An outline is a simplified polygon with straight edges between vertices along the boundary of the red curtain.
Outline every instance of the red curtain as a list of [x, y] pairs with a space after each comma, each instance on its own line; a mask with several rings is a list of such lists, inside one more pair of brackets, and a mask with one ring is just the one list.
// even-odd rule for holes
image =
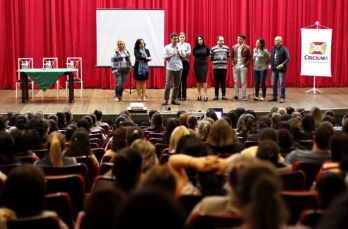
[[[194, 47], [196, 35], [202, 35], [210, 48], [216, 44], [216, 37], [220, 35], [224, 36], [226, 45], [230, 47], [237, 43], [237, 34], [244, 33], [247, 37], [245, 43], [254, 48], [256, 39], [260, 37], [264, 38], [268, 49], [272, 48], [274, 38], [279, 35], [283, 37], [283, 43], [289, 50], [291, 58], [285, 84], [289, 87], [313, 87], [313, 78], [300, 76], [301, 35], [300, 29], [313, 24], [318, 21], [323, 25], [333, 29], [332, 46], [332, 77], [317, 77], [317, 87], [347, 87], [348, 75], [347, 65], [341, 63], [347, 58], [347, 40], [348, 28], [345, 24], [348, 20], [348, 1], [344, 0], [327, 1], [323, 0], [250, 0], [246, 1], [234, 0], [174, 0], [170, 1], [156, 0], [39, 0], [32, 1], [14, 0], [0, 0], [0, 47], [1, 51], [0, 66], [0, 89], [15, 88], [17, 59], [21, 57], [34, 57], [34, 67], [42, 68], [42, 57], [59, 57], [59, 67], [65, 67], [66, 57], [82, 57], [84, 86], [88, 88], [98, 88], [109, 89], [114, 88], [115, 81], [110, 69], [102, 68], [95, 68], [96, 62], [96, 8], [165, 9], [165, 44], [170, 42], [169, 35], [172, 31], [179, 32], [184, 31], [187, 35], [186, 41]], [[150, 78], [147, 82], [147, 86], [151, 88], [165, 88], [165, 68], [152, 68], [150, 72]], [[188, 78], [188, 86], [193, 87], [197, 86], [192, 66]], [[228, 67], [227, 86], [232, 88], [234, 84], [231, 66]], [[212, 67], [210, 62], [208, 74], [208, 82], [209, 86], [214, 86]], [[252, 85], [252, 67], [248, 71], [248, 86]], [[133, 45], [134, 41], [126, 41], [127, 45]], [[194, 59], [190, 57], [191, 67]]]

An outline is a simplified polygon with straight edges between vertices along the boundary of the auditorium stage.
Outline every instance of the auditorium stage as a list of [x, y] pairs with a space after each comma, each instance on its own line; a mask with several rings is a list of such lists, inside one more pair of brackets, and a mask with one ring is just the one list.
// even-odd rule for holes
[[[166, 106], [171, 108], [171, 112], [165, 112], [165, 107], [161, 105], [163, 99], [164, 89], [147, 89], [147, 102], [144, 103], [148, 110], [152, 109], [156, 109], [162, 113], [166, 113], [167, 115], [174, 114], [179, 110], [184, 110], [188, 112], [204, 112], [209, 108], [223, 108], [224, 113], [239, 107], [255, 110], [260, 115], [271, 110], [271, 108], [275, 106], [284, 108], [290, 106], [295, 108], [302, 107], [308, 110], [313, 106], [317, 106], [322, 110], [331, 109], [335, 110], [336, 115], [342, 115], [348, 111], [348, 95], [347, 97], [348, 88], [319, 88], [323, 93], [317, 92], [316, 96], [312, 92], [306, 93], [310, 88], [286, 88], [287, 95], [285, 103], [262, 101], [264, 102], [254, 102], [252, 94], [246, 102], [241, 100], [241, 95], [239, 101], [225, 101], [221, 100], [213, 101], [214, 93], [214, 87], [208, 89], [209, 102], [197, 101], [197, 88], [188, 88], [188, 99], [185, 101], [180, 101], [181, 105], [177, 106], [168, 104], [170, 105]], [[15, 90], [0, 90], [0, 101], [1, 99], [0, 113], [3, 114], [9, 111], [14, 111], [22, 113], [29, 111], [35, 112], [41, 111], [45, 114], [51, 114], [60, 111], [70, 110], [75, 115], [91, 113], [96, 109], [101, 110], [105, 116], [105, 121], [109, 121], [114, 120], [116, 114], [130, 106], [130, 103], [137, 102], [137, 95], [135, 89], [132, 89], [132, 93], [130, 96], [128, 88], [123, 94], [124, 102], [114, 102], [114, 90], [98, 89], [83, 89], [83, 99], [80, 98], [80, 89], [75, 89], [75, 99], [71, 105], [66, 97], [65, 99], [65, 89], [59, 89], [59, 99], [56, 98], [56, 89], [48, 89], [44, 94], [44, 99], [41, 98], [41, 90], [35, 88], [35, 98], [31, 99], [31, 90], [29, 90], [30, 100], [23, 105], [20, 92], [18, 99], [15, 99]], [[233, 96], [234, 88], [227, 88], [226, 96], [230, 99]], [[253, 92], [253, 88], [247, 88], [247, 95]], [[272, 99], [272, 95], [268, 95], [265, 100]], [[268, 92], [271, 92], [271, 88], [268, 88]]]

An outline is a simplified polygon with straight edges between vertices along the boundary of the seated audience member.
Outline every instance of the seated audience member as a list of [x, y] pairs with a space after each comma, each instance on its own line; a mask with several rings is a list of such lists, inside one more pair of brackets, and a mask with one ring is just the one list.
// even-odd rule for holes
[[310, 115], [305, 115], [302, 119], [301, 124], [303, 132], [307, 140], [308, 139], [313, 139], [313, 137], [315, 129], [315, 125], [314, 118]]
[[294, 112], [291, 114], [292, 118], [295, 118], [299, 120], [300, 121], [301, 121], [303, 116], [298, 112]]
[[186, 113], [186, 111], [184, 110], [181, 110], [177, 111], [177, 118], [179, 118], [181, 114]]
[[[108, 123], [104, 122], [102, 122], [103, 116], [103, 115], [102, 111], [96, 110], [95, 109], [94, 113], [96, 117], [97, 121], [96, 119], [96, 126], [103, 127], [105, 127], [106, 126], [109, 131], [109, 127], [110, 128]], [[105, 134], [109, 134], [107, 132], [107, 130]]]
[[296, 110], [296, 112], [300, 113], [303, 118], [305, 114], [305, 109], [301, 107], [298, 107]]
[[162, 143], [167, 144], [169, 144], [171, 135], [175, 128], [180, 125], [180, 123], [178, 119], [174, 118], [169, 118], [166, 123], [166, 130], [162, 138]]
[[297, 147], [294, 146], [293, 138], [289, 130], [285, 129], [282, 129], [278, 130], [278, 144], [280, 148], [280, 153], [287, 154], [296, 149]]
[[157, 112], [153, 114], [151, 121], [151, 127], [146, 129], [148, 130], [147, 131], [159, 132], [163, 132], [165, 131], [165, 127], [163, 125], [163, 116], [158, 112]]
[[343, 172], [345, 173], [348, 172], [348, 135], [345, 133], [341, 132], [337, 132], [333, 134], [333, 135], [329, 140], [329, 149], [331, 152], [331, 160], [329, 161], [324, 162], [321, 168], [321, 171], [326, 172], [334, 172], [338, 173]]
[[321, 122], [325, 122], [326, 121], [330, 123], [334, 126], [334, 122], [332, 117], [328, 115], [323, 115], [321, 121]]
[[207, 140], [209, 133], [211, 129], [212, 125], [210, 122], [207, 121], [203, 121], [203, 120], [199, 122], [198, 126], [197, 133], [196, 133], [199, 138], [204, 142]]
[[226, 114], [224, 114], [228, 117], [229, 117], [232, 123], [232, 128], [235, 129], [237, 128], [237, 124], [238, 120], [237, 114], [233, 111], [230, 111]]
[[[9, 174], [8, 178], [2, 188], [0, 196], [0, 206], [2, 206], [11, 209], [15, 214], [17, 219], [33, 219], [48, 216], [58, 216], [53, 212], [44, 210], [44, 208], [46, 189], [45, 178], [43, 172], [38, 168], [34, 166], [29, 164], [25, 164], [13, 169]], [[68, 228], [66, 224], [60, 219], [60, 227], [64, 229]]]
[[189, 115], [189, 113], [182, 113], [179, 117], [179, 121], [181, 126], [182, 125], [186, 127], [186, 128], [188, 127], [187, 122]]
[[24, 115], [18, 115], [15, 120], [15, 126], [16, 128], [24, 133], [28, 120], [26, 116]]
[[233, 130], [226, 120], [222, 119], [215, 121], [210, 131], [206, 142], [210, 146], [214, 153], [216, 155], [220, 153], [225, 153], [230, 154], [239, 152], [244, 149], [244, 148], [243, 144], [239, 141]]
[[205, 117], [208, 117], [213, 119], [214, 121], [214, 122], [218, 120], [217, 116], [215, 112], [216, 111], [210, 108], [208, 109], [207, 109]]
[[233, 180], [235, 188], [233, 190], [238, 198], [236, 198], [236, 203], [240, 210], [244, 220], [244, 224], [240, 228], [256, 229], [261, 228], [273, 229], [286, 228], [286, 222], [289, 215], [285, 204], [281, 194], [281, 187], [282, 189], [281, 181], [274, 167], [269, 163], [260, 161], [246, 165], [237, 171], [236, 179]]
[[208, 117], [204, 117], [201, 121], [208, 121], [212, 126], [214, 124], [214, 120], [212, 118]]
[[329, 116], [332, 118], [332, 123], [334, 127], [336, 124], [335, 114], [332, 110], [328, 110], [324, 112], [323, 115], [324, 116], [328, 115]]
[[318, 191], [319, 197], [319, 201], [323, 210], [326, 210], [333, 200], [340, 196], [344, 194], [347, 194], [347, 186], [341, 174], [328, 172], [322, 175], [319, 179], [316, 186]]
[[159, 112], [155, 109], [151, 109], [148, 114], [148, 121], [146, 122], [141, 122], [140, 126], [151, 126], [151, 120], [154, 113]]
[[14, 140], [12, 136], [6, 132], [0, 132], [0, 165], [6, 165], [19, 163], [19, 160], [14, 156], [13, 152]]
[[105, 229], [110, 229], [114, 228], [115, 224], [115, 219], [120, 213], [120, 209], [126, 198], [126, 195], [118, 188], [111, 184], [107, 184], [99, 188], [94, 188], [86, 202], [84, 209], [85, 212], [83, 220], [83, 228], [90, 229], [102, 228]]
[[303, 133], [301, 129], [301, 122], [296, 118], [292, 118], [287, 121], [290, 125], [291, 134], [292, 134], [294, 141], [305, 140], [306, 140], [306, 136]]
[[49, 124], [49, 130], [48, 134], [52, 133], [53, 132], [58, 131], [58, 127], [56, 121], [52, 119], [50, 119], [48, 120]]
[[131, 147], [137, 149], [140, 153], [142, 157], [142, 166], [141, 168], [143, 173], [145, 173], [150, 169], [157, 164], [158, 164], [158, 160], [156, 154], [156, 149], [154, 145], [150, 142], [143, 139], [136, 139], [135, 142], [134, 140], [130, 146]]
[[128, 110], [124, 110], [120, 112], [119, 115], [120, 116], [122, 116], [126, 118], [127, 120], [132, 121], [130, 112]]
[[223, 116], [222, 119], [226, 120], [231, 127], [232, 129], [233, 127], [232, 126], [232, 122], [230, 118], [226, 116]]
[[271, 116], [272, 123], [272, 127], [275, 128], [275, 126], [276, 126], [279, 121], [280, 123], [281, 115], [278, 113], [273, 113]]
[[50, 133], [47, 143], [49, 153], [43, 158], [35, 162], [35, 165], [40, 166], [48, 166], [57, 167], [62, 166], [75, 165], [77, 161], [73, 158], [71, 158], [63, 156], [63, 150], [65, 146], [65, 141], [64, 137], [61, 133], [57, 132]]
[[76, 124], [73, 120], [73, 114], [68, 110], [64, 112], [66, 119], [66, 125], [72, 124]]
[[74, 133], [71, 138], [71, 142], [70, 143], [65, 151], [64, 155], [68, 157], [90, 156], [92, 156], [94, 163], [94, 173], [95, 175], [98, 169], [99, 163], [92, 151], [90, 143], [90, 139], [88, 135], [88, 132], [83, 128], [78, 128]]
[[274, 127], [275, 130], [286, 129], [290, 131], [291, 134], [291, 129], [290, 124], [286, 121], [279, 121]]
[[7, 129], [7, 122], [4, 116], [0, 115], [0, 131], [4, 131], [4, 133]]
[[169, 196], [161, 190], [158, 190], [154, 188], [147, 188], [145, 189], [141, 189], [129, 196], [120, 212], [118, 224], [114, 228], [122, 229], [137, 228], [146, 228], [159, 229], [163, 228], [170, 229], [185, 229], [185, 225], [184, 223], [185, 217], [181, 205], [179, 205], [178, 201]]
[[188, 130], [185, 126], [179, 126], [175, 128], [171, 135], [169, 145], [169, 153], [175, 153], [176, 148], [179, 141], [182, 136], [188, 135], [190, 134]]
[[275, 141], [271, 140], [264, 140], [259, 143], [258, 152], [257, 150], [256, 158], [263, 160], [269, 161], [277, 168], [277, 172], [291, 172], [292, 170], [292, 166], [288, 166], [283, 163], [279, 163], [278, 161], [280, 154], [280, 149], [278, 145]]
[[24, 136], [27, 146], [29, 150], [38, 150], [45, 149], [43, 142], [38, 133], [35, 129], [31, 129], [27, 130]]
[[49, 115], [47, 119], [49, 120], [50, 119], [54, 120], [56, 123], [57, 126], [58, 124], [58, 119], [57, 115], [53, 114]]
[[285, 121], [286, 122], [292, 118], [292, 116], [286, 113], [282, 115], [280, 119], [280, 121]]
[[187, 120], [187, 125], [189, 129], [196, 130], [197, 124], [198, 122], [196, 117], [192, 115], [190, 115]]
[[246, 112], [244, 108], [240, 107], [238, 107], [237, 109], [236, 107], [235, 113], [237, 114], [237, 118], [239, 119], [241, 115], [242, 115]]
[[[255, 124], [257, 124], [257, 128], [259, 131], [259, 132], [264, 128], [270, 127], [272, 126], [272, 122], [270, 118], [266, 116], [261, 116], [263, 117], [260, 117], [257, 123]], [[254, 133], [256, 134], [249, 134], [247, 140], [248, 141], [255, 141], [255, 142], [259, 140], [259, 133]]]
[[[235, 214], [241, 213], [239, 209], [236, 205], [236, 198], [239, 198], [235, 194], [234, 189], [237, 187], [233, 186], [237, 183], [233, 181], [237, 178], [236, 177], [238, 169], [243, 167], [250, 163], [253, 163], [255, 160], [255, 158], [243, 155], [235, 154], [221, 163], [220, 167], [226, 166], [228, 171], [226, 174], [228, 182], [228, 187], [230, 190], [228, 195], [222, 196], [211, 196], [205, 197], [194, 207], [186, 221], [188, 223], [193, 215], [197, 212], [209, 212], [217, 214]], [[234, 171], [232, 174], [232, 170]]]
[[288, 114], [285, 108], [279, 108], [277, 112], [282, 116], [286, 114]]
[[292, 107], [287, 107], [285, 108], [287, 112], [287, 114], [292, 115], [293, 113], [294, 111], [295, 113], [295, 109]]
[[143, 178], [141, 180], [137, 189], [154, 188], [157, 190], [161, 190], [161, 193], [165, 193], [174, 198], [175, 198], [176, 190], [176, 180], [173, 174], [168, 167], [168, 166], [159, 165], [155, 165], [147, 171]]
[[79, 120], [78, 120], [76, 125], [77, 125], [78, 128], [82, 127], [82, 128], [86, 129], [89, 134], [91, 131], [91, 126], [88, 120], [84, 118], [83, 118]]
[[312, 107], [310, 111], [310, 114], [313, 118], [316, 126], [320, 124], [321, 122], [322, 116], [320, 108], [316, 107]]
[[131, 127], [127, 129], [126, 136], [127, 145], [129, 145], [130, 146], [135, 140], [140, 139], [145, 139], [145, 136], [143, 130], [139, 127], [133, 126], [135, 127]]
[[328, 207], [326, 212], [320, 220], [318, 224], [317, 229], [339, 229], [346, 228], [348, 224], [348, 207], [347, 209], [348, 203], [348, 195], [346, 194], [334, 200], [330, 206]]
[[[272, 128], [263, 128], [259, 134], [259, 145], [262, 141], [267, 140], [272, 140], [276, 142], [278, 142], [278, 135], [276, 131]], [[256, 156], [258, 149], [259, 146], [252, 146], [248, 148], [247, 148], [242, 151], [241, 152], [242, 155], [247, 155], [252, 157], [256, 157]], [[284, 158], [279, 154], [278, 162], [283, 163], [285, 162]]]
[[36, 154], [31, 151], [28, 149], [26, 141], [21, 131], [17, 130], [13, 130], [10, 134], [13, 138], [14, 139], [13, 154], [13, 155], [17, 157], [20, 156], [33, 156], [35, 160], [37, 160], [39, 159]]
[[74, 124], [70, 124], [66, 127], [65, 134], [66, 142], [64, 143], [68, 146], [70, 144], [71, 138], [74, 133], [77, 129], [77, 126]]
[[118, 155], [119, 151], [127, 146], [126, 135], [127, 129], [129, 128], [125, 127], [120, 127], [118, 128], [112, 132], [112, 137], [109, 142], [108, 144], [110, 145], [110, 149], [105, 152], [104, 156], [110, 156], [114, 157]]
[[126, 147], [121, 150], [116, 158], [115, 157], [114, 164], [112, 170], [112, 175], [116, 178], [115, 185], [127, 194], [127, 195], [136, 188], [140, 179], [142, 172], [142, 157], [139, 151], [134, 148]]
[[64, 112], [57, 112], [56, 115], [58, 119], [58, 128], [62, 129], [66, 128], [66, 117]]
[[325, 122], [321, 124], [320, 124], [318, 128], [316, 129], [315, 134], [313, 138], [313, 143], [312, 150], [302, 150], [298, 149], [291, 152], [291, 153], [286, 156], [286, 164], [288, 164], [292, 165], [297, 161], [305, 162], [322, 163], [328, 160], [331, 158], [329, 150], [329, 141], [330, 137], [334, 134], [333, 126], [329, 123]]

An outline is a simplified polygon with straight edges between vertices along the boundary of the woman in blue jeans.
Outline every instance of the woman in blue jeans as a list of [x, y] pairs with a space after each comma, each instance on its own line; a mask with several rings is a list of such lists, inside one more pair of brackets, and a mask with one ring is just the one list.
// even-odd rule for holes
[[131, 65], [130, 54], [123, 40], [119, 38], [112, 54], [111, 60], [112, 72], [115, 76], [115, 82], [116, 80], [115, 89], [115, 102], [122, 101], [122, 95], [124, 88], [124, 83], [126, 79], [127, 75], [131, 70]]
[[[255, 89], [255, 94], [254, 101], [263, 101], [265, 100], [266, 92], [266, 84], [265, 80], [267, 73], [267, 65], [270, 61], [269, 53], [267, 49], [265, 49], [265, 42], [263, 38], [259, 38], [256, 42], [256, 47], [253, 51], [254, 67]], [[259, 97], [260, 83], [261, 81], [262, 91], [262, 97]]]

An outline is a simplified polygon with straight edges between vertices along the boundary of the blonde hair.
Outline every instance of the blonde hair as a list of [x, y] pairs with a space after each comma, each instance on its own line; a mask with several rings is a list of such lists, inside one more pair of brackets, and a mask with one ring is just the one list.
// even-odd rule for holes
[[320, 108], [316, 107], [312, 107], [310, 111], [310, 114], [313, 118], [316, 126], [317, 125], [321, 123], [322, 116]]
[[120, 39], [118, 39], [116, 44], [114, 48], [114, 50], [119, 51], [120, 51], [119, 48], [119, 43], [122, 42], [124, 43], [124, 51], [128, 51], [128, 49], [125, 43], [121, 37]]
[[170, 139], [169, 148], [169, 152], [171, 152], [175, 150], [179, 141], [181, 137], [186, 135], [190, 135], [189, 131], [188, 130], [185, 126], [179, 126], [175, 128], [171, 135]]
[[63, 135], [60, 132], [56, 131], [54, 132], [53, 132], [49, 135], [47, 143], [48, 143], [48, 147], [50, 155], [50, 159], [53, 166], [54, 167], [56, 167], [63, 166], [62, 157], [62, 153], [65, 143], [65, 139]]
[[142, 171], [145, 172], [154, 166], [158, 160], [156, 157], [155, 150], [156, 152], [155, 146], [150, 142], [143, 139], [136, 139], [131, 145], [131, 147], [137, 149], [141, 153], [142, 157]]

